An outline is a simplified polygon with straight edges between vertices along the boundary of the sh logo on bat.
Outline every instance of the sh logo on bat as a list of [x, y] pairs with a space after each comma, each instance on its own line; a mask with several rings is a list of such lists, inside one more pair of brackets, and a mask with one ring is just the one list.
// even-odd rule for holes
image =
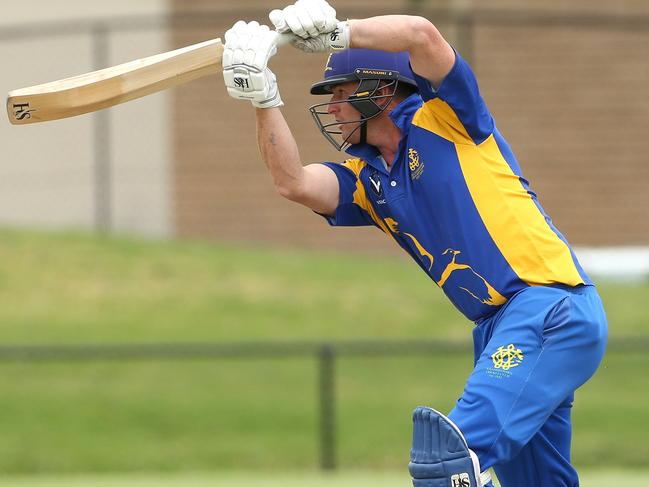
[[25, 120], [31, 118], [31, 113], [35, 111], [35, 109], [30, 109], [29, 103], [22, 103], [13, 105], [14, 113], [14, 118], [17, 120]]

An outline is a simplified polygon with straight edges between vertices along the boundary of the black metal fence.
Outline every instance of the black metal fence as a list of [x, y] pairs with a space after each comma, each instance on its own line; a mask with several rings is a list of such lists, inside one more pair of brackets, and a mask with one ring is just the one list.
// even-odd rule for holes
[[[101, 344], [18, 346], [0, 346], [0, 363], [10, 363], [23, 362], [33, 364], [46, 364], [55, 362], [118, 361], [214, 360], [225, 359], [265, 359], [312, 358], [318, 362], [317, 372], [319, 416], [319, 465], [322, 470], [331, 471], [337, 467], [336, 439], [336, 358], [341, 357], [381, 357], [418, 356], [432, 354], [470, 354], [474, 348], [469, 342], [444, 340], [401, 341], [292, 342], [203, 343]], [[649, 336], [616, 338], [609, 341], [609, 352], [636, 353], [646, 353], [649, 348]]]

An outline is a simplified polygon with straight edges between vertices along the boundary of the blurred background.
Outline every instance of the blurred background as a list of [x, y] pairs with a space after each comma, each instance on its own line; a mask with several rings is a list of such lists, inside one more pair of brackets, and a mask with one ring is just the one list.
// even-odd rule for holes
[[[134, 484], [241, 484], [274, 481], [279, 484], [406, 485], [411, 410], [420, 403], [449, 411], [460, 393], [471, 365], [470, 327], [416, 267], [402, 256], [391, 241], [372, 228], [332, 228], [311, 212], [278, 197], [257, 153], [252, 109], [228, 97], [218, 75], [95, 114], [45, 124], [16, 127], [1, 122], [0, 205], [0, 479], [3, 485]], [[611, 346], [598, 375], [576, 394], [574, 461], [585, 470], [586, 485], [649, 483], [647, 435], [649, 343], [649, 163], [645, 146], [649, 124], [649, 4], [644, 0], [542, 0], [336, 0], [339, 19], [392, 13], [411, 13], [428, 17], [475, 69], [483, 95], [541, 201], [599, 285], [611, 323]], [[238, 19], [266, 21], [269, 9], [284, 6], [256, 0], [0, 1], [0, 91], [43, 83], [221, 36]], [[326, 55], [303, 55], [287, 47], [271, 60], [286, 107], [282, 109], [299, 142], [303, 161], [342, 160], [316, 129], [306, 108], [316, 100], [307, 93], [312, 82], [321, 78]]]

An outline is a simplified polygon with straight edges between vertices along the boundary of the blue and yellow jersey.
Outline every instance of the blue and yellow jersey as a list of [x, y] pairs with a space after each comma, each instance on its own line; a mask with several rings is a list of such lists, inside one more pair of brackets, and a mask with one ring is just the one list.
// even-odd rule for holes
[[474, 321], [491, 315], [512, 296], [525, 287], [558, 284], [570, 285], [591, 284], [568, 243], [546, 214], [522, 173], [509, 145], [497, 130], [493, 118], [480, 95], [475, 77], [469, 65], [457, 54], [455, 64], [437, 91], [424, 78], [416, 78], [420, 91], [399, 104], [390, 115], [403, 134], [391, 171], [387, 170], [378, 151], [370, 145], [353, 145], [346, 151], [354, 157], [342, 163], [324, 163], [336, 173], [340, 187], [340, 200], [335, 215], [327, 219], [333, 225], [375, 225], [407, 251], [464, 315]]

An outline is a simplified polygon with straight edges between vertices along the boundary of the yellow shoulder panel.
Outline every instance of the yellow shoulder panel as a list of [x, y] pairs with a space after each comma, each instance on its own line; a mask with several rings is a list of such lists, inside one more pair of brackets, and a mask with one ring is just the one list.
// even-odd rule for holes
[[458, 144], [467, 144], [474, 145], [474, 141], [469, 135], [464, 126], [452, 108], [445, 102], [438, 98], [436, 98], [428, 101], [418, 110], [413, 118], [413, 124], [431, 132], [451, 142]]

